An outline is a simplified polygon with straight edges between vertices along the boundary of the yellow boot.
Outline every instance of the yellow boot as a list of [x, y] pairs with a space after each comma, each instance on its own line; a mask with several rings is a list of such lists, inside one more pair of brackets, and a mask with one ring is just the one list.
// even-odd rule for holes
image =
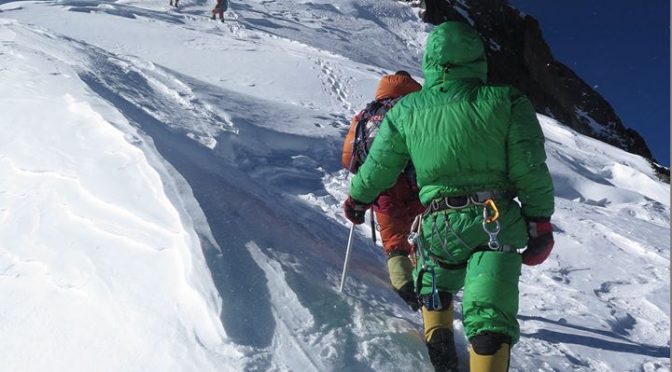
[[391, 283], [394, 289], [398, 290], [408, 283], [412, 283], [412, 270], [413, 268], [410, 260], [407, 255], [393, 255], [388, 258], [387, 263], [388, 271]]
[[509, 362], [510, 348], [509, 344], [503, 343], [497, 351], [492, 355], [481, 355], [475, 352], [472, 347], [469, 348], [470, 364], [470, 372], [505, 372], [508, 370]]
[[422, 316], [423, 320], [425, 341], [431, 340], [433, 334], [437, 329], [442, 328], [448, 329], [452, 332], [453, 315], [452, 302], [451, 304], [446, 305], [447, 309], [440, 311], [429, 311], [424, 305], [422, 308]]
[[412, 279], [412, 263], [406, 254], [399, 254], [390, 256], [387, 261], [388, 270], [391, 284], [399, 296], [411, 307], [413, 311], [417, 311], [420, 306], [415, 291]]
[[457, 354], [455, 348], [454, 338], [452, 329], [453, 315], [452, 302], [448, 299], [444, 299], [444, 310], [438, 311], [429, 311], [426, 307], [422, 306], [422, 312], [424, 327], [424, 334], [429, 356], [433, 366], [437, 372], [458, 372], [458, 363]]

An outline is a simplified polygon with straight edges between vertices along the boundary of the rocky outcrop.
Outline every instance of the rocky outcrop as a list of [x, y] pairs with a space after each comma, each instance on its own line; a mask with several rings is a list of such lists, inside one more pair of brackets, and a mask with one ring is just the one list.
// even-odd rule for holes
[[[490, 83], [515, 85], [529, 96], [537, 111], [552, 117], [566, 124], [581, 133], [611, 144], [630, 152], [640, 155], [655, 162], [651, 152], [644, 140], [635, 130], [626, 127], [608, 102], [570, 69], [555, 59], [543, 37], [538, 21], [531, 16], [523, 14], [508, 4], [506, 0], [426, 0], [415, 2], [423, 8], [421, 14], [425, 22], [436, 24], [449, 20], [457, 20], [469, 23], [479, 31], [487, 45]], [[660, 167], [659, 172], [666, 172], [669, 180], [669, 169]]]

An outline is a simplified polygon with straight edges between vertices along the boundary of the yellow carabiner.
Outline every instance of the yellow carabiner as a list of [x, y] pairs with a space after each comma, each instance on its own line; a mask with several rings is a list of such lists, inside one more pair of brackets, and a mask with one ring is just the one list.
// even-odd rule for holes
[[485, 220], [489, 223], [495, 222], [499, 217], [499, 212], [494, 200], [490, 199], [487, 199], [484, 203], [484, 208], [490, 207], [494, 213], [493, 215], [489, 215], [489, 213], [487, 219]]

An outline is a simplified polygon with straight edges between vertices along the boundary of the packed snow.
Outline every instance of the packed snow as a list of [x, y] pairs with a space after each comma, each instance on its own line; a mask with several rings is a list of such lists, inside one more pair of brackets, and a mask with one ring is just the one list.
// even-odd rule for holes
[[[95, 2], [75, 0], [0, 2], [0, 341], [1, 371], [431, 371], [421, 336], [422, 322], [389, 288], [382, 249], [372, 244], [369, 223], [358, 227], [344, 294], [338, 291], [349, 226], [340, 209], [350, 178], [340, 167], [340, 148], [351, 117], [372, 98], [380, 74], [405, 69], [422, 81], [420, 62], [429, 26], [421, 23], [411, 7], [401, 2], [374, 0], [260, 0], [232, 1], [224, 23], [209, 20], [210, 2], [183, 0], [177, 10], [159, 1], [131, 0]], [[579, 134], [548, 117], [539, 114], [556, 191], [555, 248], [550, 259], [539, 267], [524, 267], [521, 279], [521, 342], [514, 347], [510, 371], [669, 371], [670, 289], [670, 186], [658, 180], [647, 160]], [[462, 368], [467, 371], [466, 341], [459, 322], [459, 295], [455, 327]]]

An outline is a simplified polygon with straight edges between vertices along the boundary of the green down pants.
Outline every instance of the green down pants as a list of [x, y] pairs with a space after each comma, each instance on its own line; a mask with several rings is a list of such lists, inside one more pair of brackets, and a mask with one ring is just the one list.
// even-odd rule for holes
[[[516, 252], [503, 252], [488, 250], [478, 250], [487, 247], [487, 235], [483, 232], [480, 224], [481, 220], [475, 215], [465, 219], [464, 213], [444, 214], [440, 212], [435, 216], [430, 216], [423, 219], [422, 249], [445, 262], [453, 264], [466, 263], [466, 267], [458, 269], [444, 269], [431, 259], [424, 260], [425, 267], [434, 269], [437, 289], [454, 295], [463, 288], [462, 307], [463, 326], [468, 339], [483, 332], [487, 331], [509, 335], [515, 344], [519, 338], [519, 327], [516, 317], [518, 311], [519, 297], [518, 284], [521, 271], [522, 257]], [[498, 240], [502, 245], [514, 243], [513, 247], [520, 246], [520, 233], [514, 235], [510, 240], [505, 233], [505, 226], [515, 231], [518, 224], [509, 224], [502, 220], [503, 227]], [[421, 295], [432, 294], [432, 278], [428, 272], [422, 276]], [[423, 260], [418, 255], [416, 267], [413, 272], [414, 280], [417, 286], [418, 275], [423, 265]], [[461, 230], [455, 226], [447, 227], [444, 222], [445, 217], [456, 221]], [[453, 237], [455, 231], [460, 238]], [[479, 234], [475, 228], [481, 229]]]

